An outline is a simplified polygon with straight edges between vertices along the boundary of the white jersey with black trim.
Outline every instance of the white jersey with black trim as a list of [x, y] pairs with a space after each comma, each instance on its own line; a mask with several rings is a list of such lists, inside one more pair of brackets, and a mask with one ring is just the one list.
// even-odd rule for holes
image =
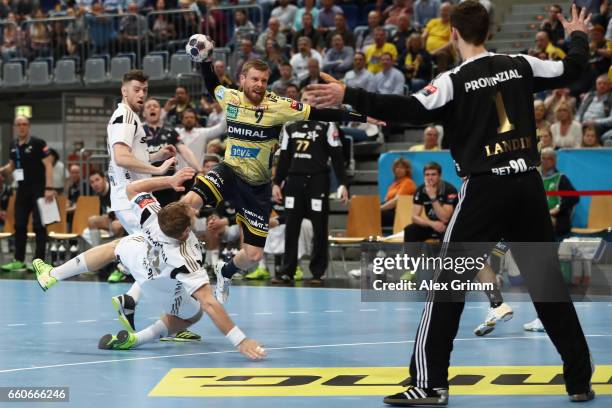
[[117, 165], [114, 155], [113, 146], [117, 143], [127, 144], [135, 158], [145, 163], [149, 163], [149, 156], [146, 141], [146, 135], [139, 117], [127, 104], [119, 103], [117, 108], [112, 115], [107, 127], [108, 140], [107, 141], [107, 147], [110, 158], [108, 172], [108, 176], [111, 188], [111, 210], [117, 211], [130, 209], [130, 202], [127, 196], [126, 191], [127, 184], [131, 182], [150, 177], [149, 174], [140, 173], [132, 171]]
[[130, 235], [129, 238], [143, 239], [146, 244], [146, 254], [130, 254], [126, 255], [143, 257], [143, 267], [136, 271], [130, 271], [136, 280], [141, 284], [158, 279], [175, 279], [181, 282], [186, 290], [190, 295], [204, 284], [208, 283], [208, 276], [203, 267], [202, 248], [195, 235], [191, 231], [186, 241], [179, 241], [164, 234], [159, 226], [157, 213], [161, 210], [161, 206], [151, 193], [141, 193], [134, 197], [130, 202], [133, 211], [141, 226], [141, 233]]

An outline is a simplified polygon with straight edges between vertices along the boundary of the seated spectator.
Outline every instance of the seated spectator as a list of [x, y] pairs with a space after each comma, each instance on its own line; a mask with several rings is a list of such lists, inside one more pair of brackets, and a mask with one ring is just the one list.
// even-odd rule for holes
[[589, 62], [596, 76], [606, 73], [609, 69], [612, 56], [612, 49], [609, 48], [605, 37], [605, 28], [599, 24], [593, 24], [589, 31], [589, 36], [590, 42], [589, 44], [591, 57]]
[[346, 46], [353, 48], [355, 47], [355, 38], [353, 33], [348, 26], [344, 14], [337, 14], [334, 18], [335, 28], [327, 32], [325, 39], [325, 47], [328, 48], [332, 47], [332, 40], [335, 35], [341, 35]]
[[609, 80], [607, 74], [602, 74], [597, 78], [596, 83], [595, 90], [586, 94], [578, 110], [576, 117], [579, 122], [584, 126], [594, 126], [597, 130], [598, 134], [603, 134], [612, 128], [612, 94], [610, 91]]
[[246, 10], [242, 9], [237, 9], [234, 13], [233, 29], [233, 33], [229, 42], [226, 46], [233, 51], [240, 43], [242, 39], [246, 38], [252, 41], [256, 41], [257, 37], [257, 30], [254, 24], [250, 21]]
[[562, 14], [562, 7], [556, 4], [554, 4], [548, 7], [548, 18], [543, 21], [540, 27], [541, 30], [547, 32], [550, 40], [553, 45], [559, 48], [564, 48], [565, 35], [565, 31], [562, 24], [559, 19], [558, 16]]
[[437, 128], [434, 126], [428, 126], [423, 133], [423, 143], [412, 146], [408, 151], [436, 151], [440, 150], [439, 145], [439, 134]]
[[307, 68], [308, 72], [307, 77], [303, 79], [300, 83], [300, 89], [303, 90], [307, 86], [313, 84], [322, 84], [326, 82], [321, 78], [320, 73], [320, 67], [319, 62], [316, 58], [312, 58], [308, 60]]
[[280, 96], [286, 96], [286, 89], [289, 84], [295, 84], [295, 81], [291, 64], [285, 61], [281, 64], [279, 68], [280, 74], [280, 78], [273, 82], [270, 87], [272, 91], [276, 94]]
[[[163, 49], [167, 44], [167, 42], [176, 38], [176, 33], [173, 21], [168, 14], [158, 14], [156, 16], [151, 29], [155, 49]], [[165, 0], [157, 0], [155, 6], [155, 11], [161, 11], [165, 10]]]
[[277, 80], [280, 76], [279, 69], [280, 65], [287, 61], [281, 49], [277, 43], [269, 37], [266, 41], [265, 50], [262, 60], [267, 63], [270, 68], [269, 84], [270, 83]]
[[343, 10], [338, 6], [334, 5], [334, 0], [321, 0], [321, 7], [318, 13], [318, 25], [317, 29], [324, 34], [328, 31], [334, 29], [334, 18], [336, 14], [343, 14]]
[[295, 5], [289, 3], [289, 0], [278, 0], [278, 6], [273, 9], [271, 13], [271, 17], [275, 18], [279, 21], [280, 25], [280, 30], [285, 33], [287, 33], [291, 31], [297, 9]]
[[85, 17], [90, 38], [90, 42], [94, 45], [92, 51], [95, 53], [109, 53], [115, 42], [117, 37], [114, 21], [109, 18], [104, 16], [105, 12], [101, 3], [96, 2], [92, 4], [91, 11], [86, 14]]
[[369, 85], [373, 77], [373, 75], [370, 71], [365, 68], [366, 64], [366, 59], [365, 55], [361, 52], [356, 52], [354, 56], [353, 65], [353, 69], [347, 72], [344, 78], [344, 83], [349, 87], [354, 88], [369, 89]]
[[302, 81], [308, 76], [308, 61], [313, 58], [317, 60], [321, 65], [323, 60], [321, 54], [315, 50], [312, 49], [312, 44], [310, 38], [306, 37], [300, 37], [298, 40], [298, 52], [291, 57], [290, 62], [297, 80]]
[[[0, 48], [0, 52], [4, 63], [8, 62], [11, 58], [15, 58], [19, 55], [23, 42], [21, 29], [16, 25], [16, 18], [13, 12], [10, 12], [6, 20], [9, 24], [4, 25], [2, 32], [2, 42]], [[15, 23], [14, 25], [9, 23]]]
[[168, 126], [175, 127], [182, 121], [182, 113], [187, 109], [191, 109], [195, 110], [195, 104], [191, 101], [190, 96], [185, 86], [177, 86], [175, 89], [175, 96], [169, 99], [164, 106], [164, 120]]
[[[195, 163], [203, 163], [208, 143], [212, 139], [220, 137], [226, 133], [227, 127], [226, 121], [221, 121], [212, 127], [199, 127], [197, 113], [192, 109], [187, 109], [183, 112], [182, 119], [182, 128], [175, 129], [179, 134], [178, 140], [186, 145], [195, 157]], [[178, 156], [178, 161], [177, 168], [180, 169], [190, 165], [182, 158]]]
[[218, 60], [214, 62], [213, 67], [214, 71], [217, 76], [219, 80], [221, 85], [225, 87], [232, 88], [237, 88], [235, 84], [227, 73], [226, 68], [225, 62], [222, 60]]
[[12, 12], [12, 7], [10, 3], [9, 5], [9, 0], [3, 0], [0, 4], [0, 20], [2, 20], [6, 19], [8, 15]]
[[293, 35], [292, 46], [292, 54], [299, 52], [298, 43], [299, 39], [303, 37], [309, 38], [311, 42], [311, 46], [314, 46], [314, 48], [318, 48], [322, 47], [323, 43], [322, 36], [316, 29], [313, 24], [313, 16], [309, 13], [304, 13], [302, 17], [302, 28]]
[[[548, 206], [556, 238], [559, 240], [571, 232], [571, 217], [575, 206], [579, 200], [579, 196], [547, 196]], [[567, 177], [556, 168], [557, 160], [557, 155], [554, 149], [546, 148], [541, 150], [541, 173], [544, 185], [545, 191], [575, 191], [575, 189]]]
[[280, 32], [280, 24], [278, 19], [274, 18], [270, 18], [268, 21], [268, 28], [263, 32], [259, 36], [256, 43], [255, 48], [256, 51], [261, 54], [265, 53], [266, 44], [266, 40], [270, 39], [274, 41], [282, 50], [287, 43], [287, 39], [284, 33]]
[[550, 128], [550, 123], [546, 120], [546, 116], [547, 110], [544, 101], [540, 100], [534, 100], [534, 112], [536, 127], [536, 131], [539, 132], [543, 128]]
[[535, 47], [529, 50], [529, 54], [534, 56], [539, 57], [540, 53], [545, 53], [550, 60], [560, 60], [565, 58], [566, 54], [562, 49], [557, 47], [551, 43], [548, 33], [545, 31], [539, 31], [535, 37]]
[[53, 182], [52, 186], [56, 191], [59, 195], [64, 193], [64, 189], [67, 176], [64, 163], [60, 160], [58, 152], [54, 148], [49, 149], [49, 154], [52, 158], [53, 174]]
[[[31, 52], [34, 57], [46, 57], [50, 55], [51, 49], [51, 32], [49, 26], [45, 23], [39, 22], [35, 22], [28, 25], [28, 29], [26, 33], [28, 39]], [[41, 8], [36, 10], [34, 17], [36, 19], [42, 19], [47, 18]]]
[[224, 113], [220, 105], [216, 100], [209, 99], [203, 96], [202, 96], [200, 100], [200, 107], [201, 111], [207, 115], [205, 123], [206, 127], [212, 127], [225, 119]]
[[317, 29], [318, 25], [318, 16], [319, 10], [316, 6], [316, 0], [304, 0], [303, 5], [305, 5], [297, 10], [294, 17], [293, 28], [294, 32], [300, 32], [303, 27], [303, 15], [308, 14], [311, 16], [312, 26]]
[[430, 162], [424, 166], [424, 183], [416, 189], [413, 199], [412, 223], [405, 227], [404, 232], [404, 242], [421, 242], [430, 239], [441, 239], [451, 218], [458, 201], [458, 193], [454, 186], [447, 182], [441, 179], [442, 168], [438, 163]]
[[553, 138], [551, 133], [550, 128], [543, 128], [539, 129], [539, 149], [540, 151], [545, 148], [548, 147], [555, 149]]
[[300, 93], [299, 86], [295, 84], [292, 83], [287, 86], [286, 91], [286, 97], [294, 100], [298, 101], [302, 98], [300, 98]]
[[419, 91], [431, 81], [432, 75], [432, 60], [431, 56], [423, 47], [422, 37], [418, 33], [414, 33], [406, 40], [406, 50], [402, 59], [405, 76], [408, 81], [409, 87], [412, 93]]
[[406, 14], [401, 14], [398, 18], [398, 22], [397, 29], [391, 38], [390, 42], [395, 45], [399, 55], [405, 55], [406, 51], [407, 43], [408, 38], [417, 31], [410, 26], [410, 16]]
[[323, 71], [333, 76], [334, 78], [339, 79], [343, 78], [346, 72], [350, 70], [353, 64], [354, 52], [351, 47], [345, 46], [343, 38], [340, 34], [333, 35], [332, 44], [332, 48], [329, 48], [326, 52], [323, 61]]
[[394, 61], [397, 57], [397, 51], [394, 45], [386, 41], [386, 33], [383, 27], [377, 27], [374, 31], [374, 38], [375, 42], [367, 47], [364, 52], [366, 58], [368, 70], [375, 75], [382, 70], [381, 58], [384, 53], [389, 53]]
[[576, 98], [570, 95], [570, 88], [559, 88], [561, 89], [556, 89], [544, 100], [545, 106], [547, 113], [546, 120], [551, 123], [555, 121], [555, 112], [557, 107], [562, 103], [567, 104], [570, 108], [573, 114], [576, 110]]
[[400, 16], [404, 16], [408, 17], [412, 14], [411, 9], [412, 2], [408, 0], [393, 0], [393, 4], [389, 6], [383, 11], [382, 16], [385, 24], [395, 25], [399, 25], [399, 20]]
[[394, 176], [394, 180], [387, 190], [384, 200], [381, 206], [382, 225], [386, 227], [393, 225], [395, 214], [395, 209], [397, 204], [398, 196], [403, 195], [410, 195], [414, 194], [416, 190], [416, 186], [412, 178], [412, 167], [410, 161], [402, 157], [400, 157], [393, 162], [392, 169]]
[[123, 0], [102, 0], [104, 8], [104, 12], [108, 14], [121, 14], [124, 12], [125, 6], [125, 1]]
[[240, 41], [240, 49], [238, 53], [238, 57], [236, 63], [236, 70], [234, 74], [236, 83], [239, 83], [240, 79], [240, 74], [242, 70], [244, 63], [250, 60], [260, 58], [260, 55], [253, 51], [253, 42], [246, 38], [245, 38]]
[[573, 119], [573, 115], [569, 106], [566, 102], [561, 104], [559, 104], [555, 112], [556, 120], [551, 126], [551, 133], [553, 137], [553, 141], [556, 148], [575, 148], [580, 147], [582, 136], [582, 128], [579, 122]]
[[394, 57], [389, 53], [383, 53], [380, 58], [380, 62], [382, 67], [381, 71], [374, 75], [372, 81], [370, 81], [369, 90], [371, 92], [382, 94], [389, 94], [404, 95], [405, 78], [401, 71], [394, 67]]
[[144, 51], [145, 41], [149, 34], [147, 18], [144, 16], [138, 13], [138, 6], [136, 2], [131, 2], [127, 9], [128, 15], [122, 17], [119, 23], [119, 40], [122, 51], [129, 52], [129, 51], [138, 53], [138, 47], [140, 41], [141, 53]]
[[[374, 32], [376, 28], [381, 27], [382, 17], [380, 13], [374, 10], [373, 10], [368, 13], [368, 28], [357, 35], [355, 42], [355, 47], [357, 50], [364, 51], [369, 46], [374, 43]], [[386, 38], [386, 32], [385, 35]]]
[[417, 0], [414, 6], [414, 21], [417, 29], [424, 28], [430, 20], [436, 18], [440, 7], [440, 0]]
[[69, 166], [69, 175], [66, 182], [65, 190], [67, 194], [67, 207], [66, 209], [68, 226], [71, 226], [78, 198], [80, 195], [84, 195], [85, 189], [81, 181], [81, 174], [79, 165], [73, 164]]
[[216, 138], [209, 141], [206, 147], [206, 154], [209, 155], [216, 155], [220, 157], [224, 157], [225, 149], [225, 143], [218, 138]]
[[585, 126], [583, 130], [583, 134], [581, 148], [601, 148], [602, 146], [599, 140], [598, 134], [596, 128], [593, 126]]
[[90, 216], [88, 220], [88, 228], [84, 230], [82, 237], [90, 246], [98, 246], [101, 242], [101, 230], [108, 232], [110, 236], [114, 236], [118, 237], [122, 236], [125, 232], [122, 227], [120, 221], [116, 219], [114, 212], [111, 209], [110, 192], [110, 184], [104, 174], [97, 170], [93, 170], [90, 174], [89, 179], [90, 186], [92, 190], [100, 199], [100, 211], [99, 215]]
[[452, 44], [450, 40], [451, 29], [450, 24], [450, 12], [452, 7], [450, 3], [442, 3], [439, 8], [439, 17], [431, 19], [427, 24], [422, 35], [425, 43], [425, 49], [430, 53], [437, 63], [439, 73], [447, 70], [453, 60], [453, 51]]
[[345, 125], [340, 128], [346, 137], [349, 137], [353, 139], [353, 143], [357, 144], [365, 142], [377, 142], [382, 135], [382, 130], [380, 126], [371, 123], [353, 122], [349, 122]]

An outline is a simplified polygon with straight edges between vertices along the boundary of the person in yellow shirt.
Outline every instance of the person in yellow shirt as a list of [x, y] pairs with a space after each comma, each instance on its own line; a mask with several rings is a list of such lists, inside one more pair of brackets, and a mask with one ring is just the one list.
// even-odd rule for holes
[[438, 72], [442, 72], [447, 70], [453, 60], [453, 55], [452, 46], [450, 40], [451, 34], [450, 13], [452, 6], [450, 3], [442, 3], [439, 9], [439, 17], [431, 19], [427, 24], [422, 35], [426, 51], [430, 53], [435, 59], [438, 66]]
[[545, 31], [540, 31], [536, 34], [535, 43], [535, 49], [540, 52], [545, 52], [549, 60], [559, 60], [564, 59], [566, 55], [562, 49], [555, 46], [551, 43], [548, 33]]
[[376, 74], [382, 70], [382, 65], [380, 61], [381, 57], [384, 53], [388, 53], [392, 55], [394, 60], [397, 58], [398, 53], [396, 47], [392, 43], [386, 42], [386, 33], [383, 27], [377, 27], [374, 31], [374, 44], [369, 45], [365, 50], [364, 53], [366, 57], [367, 64], [367, 68], [372, 74]]
[[395, 218], [395, 210], [398, 198], [401, 195], [412, 195], [416, 190], [416, 185], [412, 179], [412, 167], [410, 161], [402, 157], [400, 157], [393, 162], [392, 169], [395, 178], [391, 185], [388, 187], [384, 202], [381, 205], [381, 216], [382, 226], [392, 226]]
[[440, 149], [438, 145], [439, 134], [437, 128], [433, 126], [428, 126], [424, 131], [423, 139], [423, 143], [415, 145], [410, 147], [409, 151], [413, 152], [426, 151], [439, 151]]

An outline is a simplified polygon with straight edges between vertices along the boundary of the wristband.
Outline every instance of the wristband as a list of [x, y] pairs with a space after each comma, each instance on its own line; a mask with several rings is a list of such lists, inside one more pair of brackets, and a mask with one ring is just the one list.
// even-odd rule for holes
[[235, 326], [226, 334], [226, 338], [232, 343], [234, 347], [238, 347], [241, 342], [246, 338], [245, 334], [236, 326]]

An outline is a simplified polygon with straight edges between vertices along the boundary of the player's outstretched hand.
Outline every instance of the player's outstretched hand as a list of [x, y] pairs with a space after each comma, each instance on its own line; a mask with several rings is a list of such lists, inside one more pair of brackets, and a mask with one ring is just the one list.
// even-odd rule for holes
[[259, 360], [264, 359], [267, 355], [265, 350], [257, 341], [252, 339], [246, 338], [239, 344], [238, 349], [241, 353], [247, 357], [252, 360]]
[[162, 149], [163, 158], [164, 160], [168, 158], [175, 157], [177, 152], [175, 146], [171, 145], [167, 145], [166, 147], [165, 145]]
[[281, 203], [283, 198], [282, 195], [282, 191], [280, 187], [278, 185], [274, 184], [272, 188], [272, 197], [275, 202], [280, 203]]
[[373, 118], [368, 116], [367, 118], [367, 122], [378, 126], [386, 126], [386, 122]]
[[344, 84], [328, 74], [321, 72], [320, 76], [327, 84], [315, 84], [307, 86], [307, 91], [312, 93], [317, 107], [325, 108], [328, 107], [334, 107], [340, 105], [344, 98], [344, 94], [346, 86]]
[[181, 169], [174, 174], [171, 179], [171, 185], [174, 190], [178, 192], [186, 191], [183, 185], [185, 182], [193, 178], [196, 174], [195, 170], [189, 167]]
[[568, 22], [565, 17], [560, 13], [558, 17], [564, 27], [566, 36], [569, 36], [572, 32], [577, 31], [588, 32], [588, 27], [590, 23], [591, 17], [591, 13], [587, 16], [586, 12], [586, 8], [582, 8], [579, 14], [576, 5], [572, 3], [571, 10], [572, 19]]
[[172, 157], [167, 159], [163, 162], [161, 166], [157, 167], [157, 171], [154, 175], [165, 175], [168, 171], [169, 170], [175, 166], [177, 161], [175, 157]]

